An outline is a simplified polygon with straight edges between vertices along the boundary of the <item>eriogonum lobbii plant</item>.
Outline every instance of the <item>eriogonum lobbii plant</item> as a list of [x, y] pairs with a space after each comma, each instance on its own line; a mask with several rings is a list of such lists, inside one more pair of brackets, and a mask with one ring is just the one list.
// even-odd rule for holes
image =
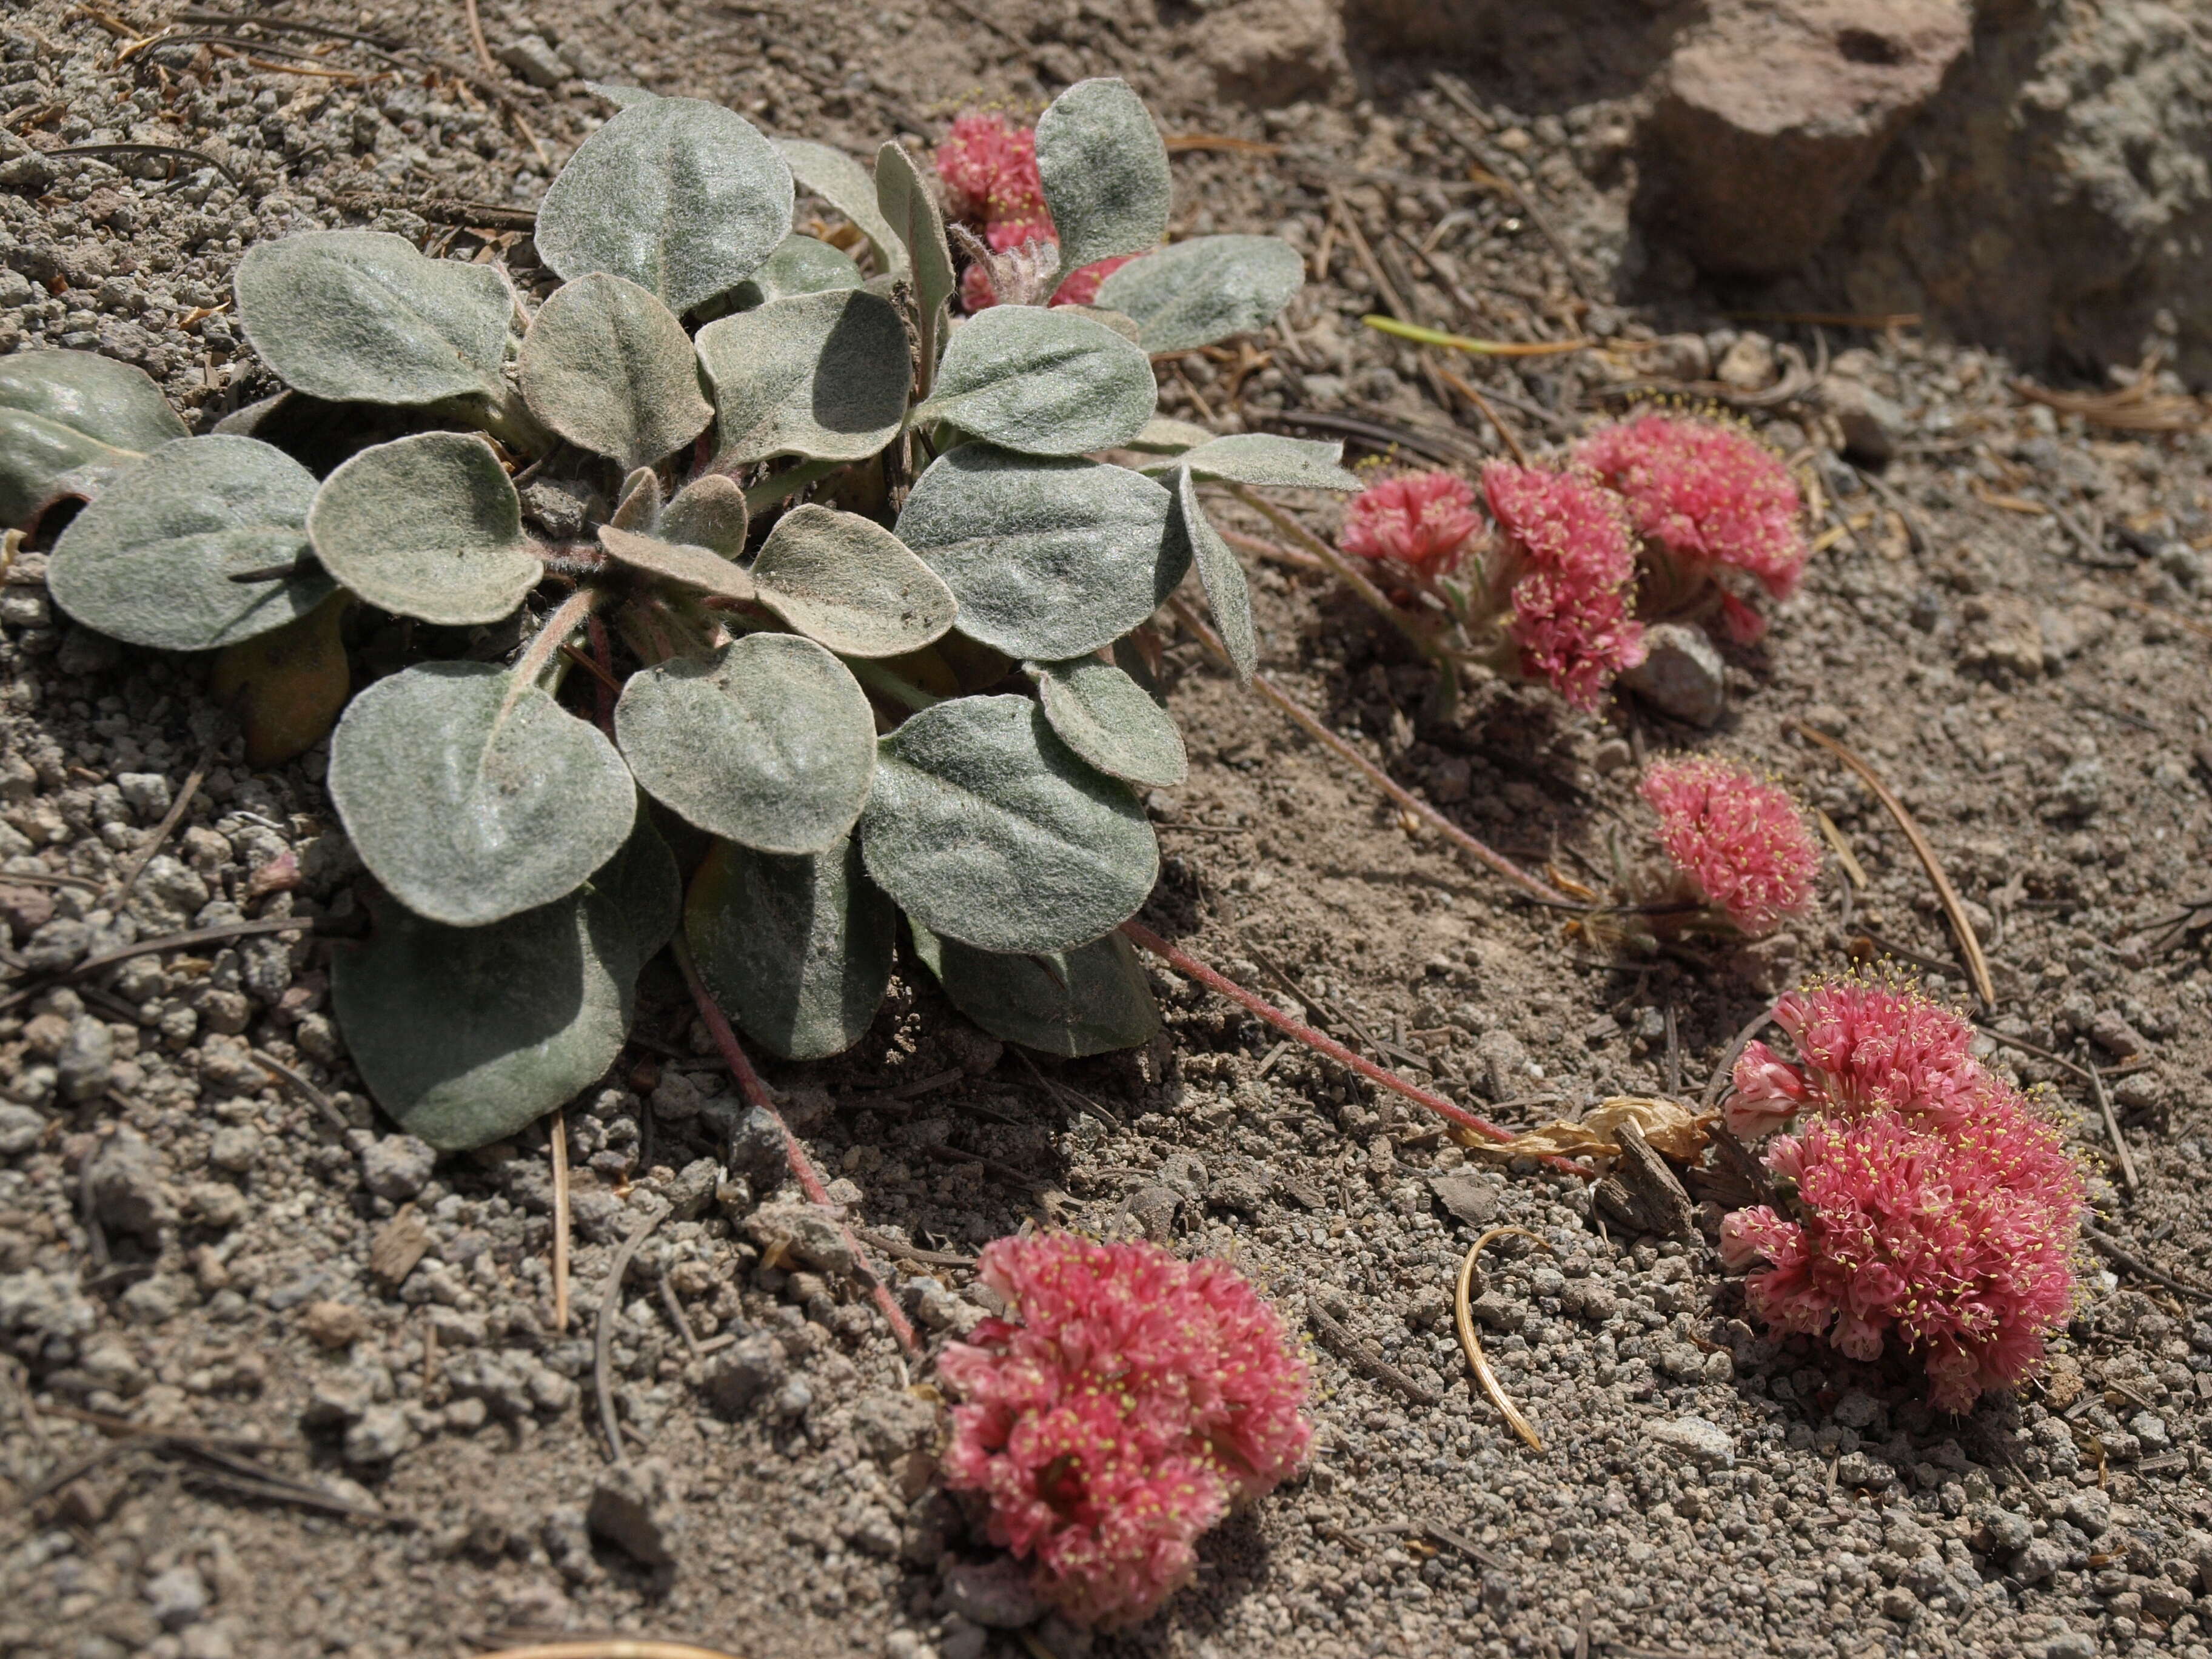
[[2085, 1211], [2082, 1176], [2056, 1131], [2011, 1085], [1985, 1072], [1966, 1050], [1963, 1023], [1903, 985], [1854, 979], [1812, 988], [1788, 1000], [1778, 1017], [1800, 1043], [1802, 1062], [1793, 1066], [1757, 1043], [1739, 1061], [1735, 1082], [1748, 1105], [1729, 1110], [1730, 1127], [1756, 1133], [1802, 1113], [1803, 1128], [1769, 1141], [1764, 1161], [1781, 1186], [1779, 1202], [1734, 1212], [1723, 1221], [1723, 1257], [1731, 1267], [1753, 1268], [1745, 1287], [1753, 1313], [1778, 1329], [1823, 1337], [1854, 1358], [1874, 1359], [1893, 1339], [1925, 1362], [1933, 1405], [1965, 1411], [1986, 1390], [2018, 1385], [2039, 1368], [2047, 1340], [2069, 1315], [2076, 1289], [2073, 1260]]
[[1183, 1261], [1150, 1243], [1105, 1244], [1056, 1233], [997, 1240], [982, 1251], [977, 1275], [1009, 1304], [1007, 1318], [986, 1320], [940, 1357], [939, 1371], [961, 1399], [944, 1466], [948, 1486], [983, 1496], [991, 1538], [1030, 1564], [1038, 1592], [1077, 1620], [1109, 1625], [1139, 1620], [1193, 1576], [1195, 1540], [1239, 1501], [1262, 1496], [1304, 1462], [1313, 1432], [1304, 1415], [1307, 1366], [1274, 1311], [1234, 1268], [1219, 1261]]
[[[639, 972], [679, 926], [706, 985], [749, 1038], [787, 1058], [838, 1052], [866, 1032], [891, 975], [898, 914], [955, 1004], [997, 1035], [1073, 1054], [1146, 1041], [1158, 1018], [1132, 949], [1115, 931], [1152, 891], [1159, 855], [1135, 790], [1184, 776], [1182, 738], [1148, 691], [1107, 657], [1194, 568], [1244, 675], [1254, 653], [1243, 573], [1197, 506], [1198, 480], [1356, 489], [1332, 447], [1258, 434], [1220, 439], [1158, 420], [1149, 356], [1265, 326], [1300, 284], [1300, 257], [1271, 237], [1199, 237], [1164, 247], [1171, 182], [1164, 142], [1126, 84], [1102, 79], [1069, 88], [1037, 123], [1030, 174], [1055, 239], [1026, 249], [1040, 295], [1067, 270], [1123, 258], [1086, 312], [1011, 303], [951, 323], [956, 266], [928, 174], [896, 143], [866, 166], [826, 145], [769, 138], [718, 105], [629, 91], [546, 191], [535, 247], [562, 285], [532, 312], [498, 266], [430, 258], [395, 234], [319, 230], [253, 246], [236, 270], [237, 308], [252, 349], [290, 390], [191, 437], [143, 374], [81, 352], [20, 353], [0, 366], [0, 511], [30, 531], [57, 500], [87, 501], [51, 549], [50, 591], [77, 623], [153, 649], [218, 653], [217, 684], [244, 687], [257, 764], [284, 758], [330, 732], [329, 793], [379, 892], [368, 938], [336, 949], [332, 1002], [358, 1068], [387, 1111], [435, 1146], [471, 1146], [510, 1134], [601, 1077], [625, 1042]], [[849, 224], [857, 259], [792, 228], [801, 186]], [[375, 629], [406, 656], [355, 696], [347, 647]], [[1108, 449], [1148, 454], [1144, 471], [1090, 458]]]
[[1782, 459], [1732, 420], [1648, 410], [1626, 421], [1601, 427], [1574, 447], [1574, 458], [1620, 495], [1643, 544], [1645, 568], [1638, 611], [1653, 622], [1718, 610], [1723, 628], [1738, 643], [1750, 643], [1765, 633], [1766, 621], [1747, 601], [1760, 588], [1775, 600], [1788, 599], [1798, 586], [1808, 552], [1802, 532], [1803, 501]]
[[1820, 866], [1819, 843], [1801, 808], [1785, 787], [1722, 760], [1702, 757], [1656, 762], [1645, 771], [1638, 793], [1657, 815], [1659, 844], [1675, 871], [1677, 892], [1711, 908], [1726, 924], [1747, 937], [1761, 937], [1808, 908]]
[[1618, 673], [1644, 659], [1641, 630], [1631, 616], [1634, 555], [1632, 538], [1617, 501], [1587, 473], [1500, 463], [1484, 468], [1481, 495], [1493, 522], [1486, 532], [1469, 484], [1448, 471], [1418, 472], [1386, 478], [1370, 487], [1349, 506], [1340, 538], [1342, 552], [1371, 569], [1397, 619], [1449, 675], [1465, 664], [1480, 664], [1508, 677], [1547, 684], [1577, 707], [1592, 708]]

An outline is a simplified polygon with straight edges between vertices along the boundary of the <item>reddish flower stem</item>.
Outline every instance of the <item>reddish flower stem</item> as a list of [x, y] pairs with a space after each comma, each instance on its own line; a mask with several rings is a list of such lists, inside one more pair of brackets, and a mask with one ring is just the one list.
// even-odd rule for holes
[[617, 682], [614, 677], [609, 636], [604, 623], [595, 612], [586, 617], [587, 634], [598, 673], [595, 683], [597, 723], [610, 739], [613, 739]]
[[[789, 1169], [809, 1200], [819, 1206], [832, 1207], [825, 1187], [800, 1141], [788, 1126], [738, 1042], [724, 1013], [704, 985], [688, 944], [679, 929], [671, 946], [708, 1032], [749, 1103], [769, 1115], [781, 1133]], [[921, 1358], [921, 1347], [913, 1327], [884, 1285], [870, 1274], [872, 1297], [902, 1349], [911, 1357]], [[866, 1252], [850, 1228], [841, 1218], [836, 1222], [856, 1261], [866, 1262]]]
[[[1251, 678], [1251, 686], [1336, 755], [1351, 763], [1396, 805], [1420, 817], [1448, 839], [1462, 854], [1504, 878], [1542, 904], [1580, 911], [1591, 908], [1533, 876], [1451, 822], [1432, 806], [1401, 787], [1308, 709], [1257, 672]], [[1229, 658], [1218, 635], [1178, 597], [1169, 601], [1177, 617], [1223, 665]]]
[[[1138, 945], [1304, 1045], [1460, 1127], [1501, 1144], [1514, 1139], [1512, 1133], [1367, 1060], [1324, 1034], [1297, 1020], [1133, 920], [1123, 924], [1121, 931]], [[1562, 1171], [1588, 1180], [1595, 1178], [1595, 1172], [1565, 1158], [1547, 1156], [1541, 1161]]]

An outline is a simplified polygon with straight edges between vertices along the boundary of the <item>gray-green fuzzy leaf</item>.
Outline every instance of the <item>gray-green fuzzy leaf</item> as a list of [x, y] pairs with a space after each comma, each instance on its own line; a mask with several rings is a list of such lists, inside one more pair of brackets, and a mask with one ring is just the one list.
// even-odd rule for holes
[[792, 296], [714, 321], [700, 331], [696, 344], [714, 388], [718, 413], [718, 471], [787, 453], [831, 460], [857, 460], [876, 453], [895, 435], [904, 415], [912, 373], [907, 335], [893, 305], [863, 289]]
[[39, 349], [0, 358], [0, 527], [27, 527], [47, 507], [67, 495], [90, 495], [141, 456], [188, 433], [151, 379], [136, 368], [87, 352]]
[[334, 576], [368, 604], [439, 625], [489, 624], [507, 617], [545, 573], [521, 530], [520, 497], [488, 444], [474, 434], [434, 432], [404, 438], [360, 452], [325, 479], [307, 520], [318, 556]]
[[1038, 665], [1041, 702], [1055, 734], [1096, 769], [1134, 784], [1158, 787], [1178, 785], [1188, 775], [1184, 744], [1173, 719], [1127, 673], [1092, 656]]
[[761, 600], [793, 628], [839, 654], [863, 658], [890, 657], [921, 649], [946, 633], [953, 624], [957, 604], [944, 582], [890, 532], [863, 516], [807, 503], [787, 513], [772, 529], [751, 568]]
[[907, 250], [920, 326], [922, 362], [933, 365], [939, 313], [957, 285], [942, 216], [934, 192], [904, 147], [888, 142], [879, 149], [874, 174], [879, 212]]
[[1117, 932], [1069, 951], [1030, 955], [1005, 954], [980, 951], [913, 924], [915, 949], [956, 1007], [989, 1035], [1070, 1059], [1141, 1046], [1161, 1028], [1158, 1011], [1142, 966], [1127, 939]]
[[700, 392], [696, 356], [678, 319], [649, 291], [623, 277], [592, 271], [558, 289], [539, 309], [522, 343], [519, 365], [520, 388], [532, 415], [550, 429], [582, 448], [614, 459], [627, 471], [653, 463], [697, 435], [713, 416], [713, 407]]
[[1040, 707], [1024, 697], [982, 696], [958, 698], [921, 711], [880, 741], [877, 781], [862, 822], [862, 846], [868, 872], [903, 908], [933, 931], [991, 951], [1057, 951], [1097, 939], [1133, 914], [1150, 892], [1158, 873], [1158, 845], [1128, 787], [1094, 771], [1054, 735]]
[[753, 578], [741, 567], [707, 547], [666, 540], [603, 525], [598, 536], [608, 556], [621, 564], [694, 589], [745, 603], [755, 599], [757, 591]]
[[725, 645], [709, 657], [673, 659], [632, 675], [616, 708], [617, 738], [641, 786], [688, 822], [714, 835], [758, 850], [788, 854], [822, 852], [850, 831], [869, 795], [875, 767], [873, 711], [851, 672], [820, 646], [791, 635], [753, 634]]
[[1006, 305], [989, 307], [956, 330], [939, 364], [933, 395], [916, 416], [942, 420], [1004, 448], [1040, 455], [1075, 455], [1124, 443], [1136, 436], [1153, 414], [1158, 393], [1148, 356], [1139, 347], [1095, 320], [1041, 307]]
[[269, 367], [291, 388], [320, 398], [416, 406], [465, 396], [499, 399], [505, 392], [501, 368], [515, 303], [505, 280], [491, 267], [428, 258], [404, 238], [389, 233], [343, 230], [301, 233], [252, 246], [240, 261], [234, 278], [240, 313], [248, 340]]
[[1303, 285], [1304, 264], [1297, 252], [1279, 239], [1247, 234], [1190, 238], [1126, 264], [1106, 276], [1097, 303], [1122, 312], [1138, 323], [1144, 348], [1153, 353], [1191, 349], [1266, 327]]
[[1147, 476], [1164, 477], [1186, 466], [1200, 481], [1219, 480], [1265, 488], [1309, 488], [1352, 492], [1363, 488], [1358, 479], [1341, 466], [1342, 444], [1304, 440], [1256, 432], [1218, 437], [1179, 454], [1173, 459], [1142, 468]]
[[848, 1049], [866, 1033], [887, 990], [893, 965], [896, 909], [865, 875], [857, 843], [848, 836], [819, 854], [783, 858], [719, 842], [693, 879], [684, 913], [686, 934], [708, 989], [748, 1036], [786, 1060], [820, 1059]]
[[629, 471], [618, 492], [617, 505], [607, 522], [618, 529], [649, 534], [657, 529], [664, 505], [663, 488], [658, 475], [652, 468], [641, 467]]
[[1257, 666], [1257, 645], [1249, 582], [1242, 564], [1206, 517], [1198, 499], [1194, 477], [1188, 466], [1178, 470], [1176, 479], [1176, 520], [1178, 531], [1190, 549], [1216, 625], [1239, 681], [1249, 681]]
[[396, 898], [418, 914], [454, 927], [478, 927], [551, 902], [572, 891], [623, 845], [636, 817], [636, 792], [621, 757], [596, 727], [568, 714], [539, 686], [516, 686], [511, 674], [489, 664], [452, 662], [417, 665], [376, 683], [354, 699], [332, 735], [328, 788], [362, 861]]
[[[1069, 272], [1109, 257], [1148, 252], [1165, 237], [1170, 206], [1171, 179], [1165, 146], [1139, 98], [1118, 77], [1080, 81], [1063, 92], [1040, 118], [1036, 131], [1036, 154], [1046, 204], [1060, 240], [1061, 271]], [[1112, 309], [1125, 309], [1102, 294], [1099, 303]]]
[[1178, 454], [1211, 441], [1214, 435], [1208, 428], [1170, 417], [1155, 416], [1125, 447], [1142, 452], [1166, 455]]
[[196, 651], [228, 646], [290, 623], [323, 602], [334, 583], [311, 562], [303, 573], [252, 582], [233, 582], [232, 574], [284, 566], [308, 555], [307, 520], [317, 485], [311, 473], [282, 452], [250, 438], [211, 435], [173, 440], [131, 465], [71, 521], [52, 550], [46, 579], [53, 599], [80, 623], [129, 643], [160, 649]]
[[768, 301], [796, 295], [861, 288], [864, 279], [857, 264], [844, 252], [817, 239], [796, 233], [786, 239], [760, 269], [731, 291], [732, 309], [749, 310]]
[[641, 815], [632, 839], [575, 893], [485, 927], [460, 928], [427, 921], [392, 902], [378, 907], [374, 933], [364, 944], [338, 946], [331, 963], [332, 1002], [353, 1060], [380, 1104], [403, 1127], [442, 1150], [465, 1150], [509, 1136], [563, 1104], [605, 1073], [627, 1039], [639, 969], [675, 926], [680, 896], [678, 872], [667, 848]]
[[865, 234], [877, 251], [884, 270], [895, 279], [906, 277], [912, 266], [905, 246], [880, 207], [877, 183], [859, 161], [841, 149], [807, 140], [787, 138], [776, 141], [799, 183], [842, 213]]
[[917, 483], [895, 526], [901, 539], [943, 578], [959, 602], [961, 631], [1017, 659], [1058, 660], [1085, 654], [1144, 622], [1176, 587], [1189, 568], [1188, 543], [1168, 532], [1169, 493], [1128, 470], [1090, 461], [1027, 457], [974, 442], [940, 456]]
[[665, 539], [708, 549], [727, 559], [735, 560], [744, 552], [749, 528], [749, 517], [743, 490], [727, 476], [709, 472], [683, 488], [669, 502], [659, 519], [658, 532]]
[[534, 241], [545, 263], [566, 280], [598, 270], [625, 277], [651, 290], [679, 315], [732, 289], [762, 265], [790, 231], [794, 191], [790, 169], [775, 146], [744, 118], [718, 105], [691, 99], [657, 97], [629, 105], [586, 139], [548, 190], [539, 208]]

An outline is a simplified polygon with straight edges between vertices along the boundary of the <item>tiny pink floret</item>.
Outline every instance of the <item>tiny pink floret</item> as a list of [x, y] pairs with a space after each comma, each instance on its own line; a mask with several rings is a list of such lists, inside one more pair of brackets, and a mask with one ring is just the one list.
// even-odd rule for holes
[[1974, 1030], [1966, 1018], [1903, 981], [1855, 977], [1817, 983], [1788, 994], [1776, 1006], [1774, 1018], [1796, 1045], [1800, 1059], [1793, 1065], [1761, 1042], [1747, 1045], [1735, 1070], [1738, 1097], [1755, 1110], [1784, 1120], [1809, 1104], [1837, 1116], [1882, 1109], [1898, 1111], [1916, 1125], [1942, 1130], [1962, 1126], [1972, 1118], [1996, 1083], [1970, 1053]]
[[1820, 865], [1819, 843], [1787, 789], [1720, 761], [1702, 757], [1656, 763], [1647, 770], [1638, 791], [1659, 816], [1659, 840], [1668, 857], [1708, 901], [1721, 907], [1744, 933], [1756, 938], [1771, 932], [1784, 919], [1802, 912], [1809, 901]]
[[[1637, 532], [1679, 559], [1739, 570], [1757, 580], [1777, 599], [1790, 598], [1800, 581], [1808, 552], [1802, 532], [1802, 500], [1782, 459], [1740, 428], [1723, 421], [1650, 411], [1601, 428], [1576, 447], [1576, 460], [1592, 470], [1624, 500]], [[1740, 602], [1728, 619], [1732, 634], [1758, 628], [1757, 619]]]
[[1304, 1463], [1313, 1433], [1304, 1414], [1307, 1367], [1273, 1310], [1233, 1267], [1215, 1260], [1187, 1263], [1151, 1243], [1100, 1244], [1061, 1232], [997, 1240], [982, 1252], [978, 1276], [1010, 1304], [1009, 1318], [987, 1320], [941, 1357], [939, 1371], [961, 1396], [944, 1466], [948, 1486], [986, 1496], [991, 1539], [1031, 1563], [1038, 1591], [1078, 1620], [1109, 1625], [1139, 1620], [1194, 1575], [1195, 1540], [1238, 1500], [1261, 1496]]
[[1006, 222], [1026, 220], [1043, 222], [1049, 228], [1036, 157], [1034, 129], [1017, 127], [995, 112], [970, 112], [955, 118], [949, 134], [935, 152], [935, 166], [945, 187], [946, 210], [952, 217], [988, 228]]

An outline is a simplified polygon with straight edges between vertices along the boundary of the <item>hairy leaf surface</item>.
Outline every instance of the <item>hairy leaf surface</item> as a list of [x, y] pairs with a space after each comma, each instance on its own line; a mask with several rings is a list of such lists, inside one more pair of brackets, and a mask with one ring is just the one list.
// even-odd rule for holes
[[912, 371], [905, 329], [890, 302], [866, 290], [843, 290], [786, 297], [708, 324], [696, 337], [697, 349], [713, 386], [719, 419], [716, 471], [789, 453], [822, 459], [855, 460], [874, 454], [891, 441], [904, 416]]
[[1278, 238], [1248, 235], [1196, 237], [1154, 252], [1109, 274], [1100, 289], [1097, 303], [1124, 313], [1137, 322], [1145, 349], [1154, 353], [1192, 349], [1267, 326], [1304, 284], [1304, 262], [1297, 251]]
[[787, 513], [770, 532], [751, 569], [762, 601], [797, 630], [842, 655], [863, 658], [893, 657], [920, 649], [947, 633], [953, 623], [957, 604], [943, 581], [890, 531], [864, 517], [809, 503]]
[[627, 471], [655, 462], [697, 435], [713, 416], [713, 407], [700, 392], [697, 358], [678, 319], [653, 294], [625, 278], [592, 271], [562, 287], [540, 307], [523, 342], [518, 369], [521, 390], [532, 415], [548, 428], [579, 447], [614, 459]]
[[1073, 455], [1126, 443], [1140, 432], [1154, 411], [1158, 388], [1145, 350], [1096, 320], [1041, 307], [1000, 305], [970, 318], [955, 331], [941, 362], [932, 397], [917, 412], [917, 418], [939, 419], [1004, 448], [1033, 455]]
[[489, 445], [473, 434], [434, 431], [365, 449], [339, 467], [323, 484], [307, 518], [316, 554], [334, 576], [368, 604], [442, 626], [489, 624], [507, 617], [545, 573], [521, 529], [520, 496]]
[[0, 527], [27, 528], [47, 507], [67, 495], [88, 496], [143, 455], [189, 432], [150, 378], [136, 368], [88, 352], [38, 349], [0, 358]]
[[[1141, 100], [1119, 78], [1080, 81], [1065, 90], [1042, 114], [1036, 128], [1036, 155], [1048, 209], [1060, 238], [1061, 270], [1067, 273], [1112, 256], [1145, 252], [1158, 246], [1167, 233], [1172, 183], [1165, 146]], [[1127, 309], [1101, 294], [1099, 304], [1116, 310]]]
[[1041, 702], [1054, 732], [1075, 752], [1097, 769], [1134, 784], [1163, 787], [1182, 783], [1188, 775], [1188, 755], [1175, 721], [1127, 673], [1094, 657], [1038, 665]]
[[916, 951], [957, 1008], [990, 1035], [1043, 1052], [1073, 1059], [1143, 1045], [1161, 1029], [1158, 1007], [1134, 949], [1119, 931], [1068, 951], [1023, 955], [989, 952], [937, 936], [916, 923], [913, 928]]

